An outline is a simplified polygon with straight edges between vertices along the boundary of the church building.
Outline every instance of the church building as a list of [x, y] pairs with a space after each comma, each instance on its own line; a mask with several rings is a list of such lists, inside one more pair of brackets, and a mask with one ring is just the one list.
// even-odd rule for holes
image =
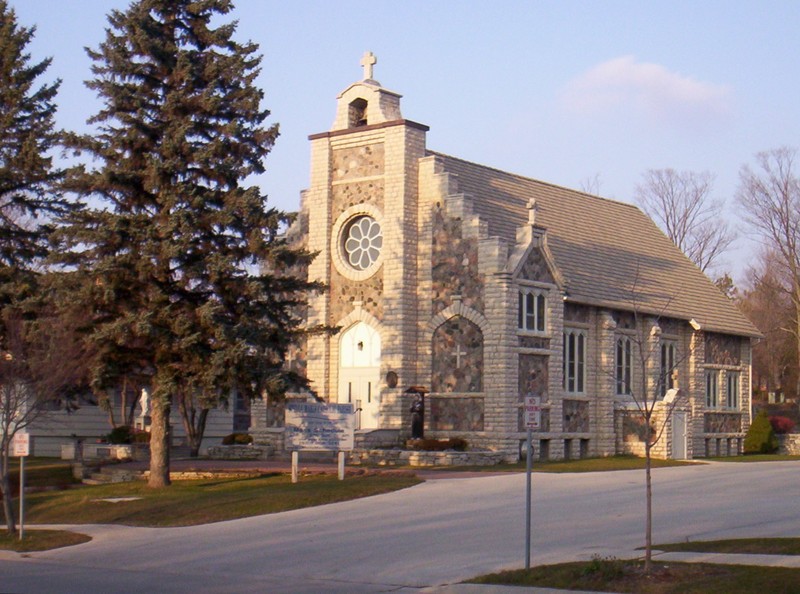
[[311, 336], [298, 358], [317, 395], [331, 402], [352, 403], [360, 409], [357, 444], [401, 445], [411, 432], [412, 386], [425, 386], [425, 437], [462, 437], [471, 447], [518, 454], [527, 434], [522, 405], [528, 395], [541, 397], [540, 423], [533, 434], [537, 458], [556, 459], [643, 452], [644, 426], [636, 401], [657, 399], [653, 428], [666, 427], [653, 452], [661, 458], [687, 458], [740, 453], [751, 414], [751, 340], [760, 334], [729, 299], [635, 206], [477, 164], [431, 150], [426, 143], [427, 126], [402, 117], [399, 94], [382, 87], [373, 77], [374, 56], [369, 52], [363, 59], [364, 77], [339, 94], [332, 129], [311, 136], [311, 185], [302, 195], [301, 213], [289, 234], [318, 255], [307, 271], [310, 279], [324, 282], [330, 289], [310, 299], [307, 324], [339, 327], [337, 334]]

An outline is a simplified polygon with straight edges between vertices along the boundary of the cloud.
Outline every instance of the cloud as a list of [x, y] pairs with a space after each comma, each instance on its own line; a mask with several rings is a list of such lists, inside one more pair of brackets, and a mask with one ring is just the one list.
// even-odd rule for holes
[[575, 114], [594, 117], [621, 110], [626, 114], [633, 110], [657, 121], [694, 123], [701, 118], [727, 115], [729, 111], [730, 88], [701, 81], [673, 72], [658, 64], [637, 62], [633, 56], [622, 56], [597, 65], [571, 81], [565, 88], [561, 96], [562, 107]]

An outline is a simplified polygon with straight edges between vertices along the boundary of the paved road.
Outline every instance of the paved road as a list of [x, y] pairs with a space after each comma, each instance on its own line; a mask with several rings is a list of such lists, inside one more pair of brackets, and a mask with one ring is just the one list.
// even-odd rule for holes
[[[0, 553], [0, 591], [18, 593], [133, 592], [412, 592], [423, 588], [451, 584], [474, 575], [524, 564], [524, 473], [501, 476], [433, 480], [400, 492], [315, 508], [196, 527], [157, 529], [93, 526], [79, 528], [94, 537], [92, 543], [20, 557], [11, 553]], [[800, 462], [722, 463], [654, 470], [655, 541], [756, 536], [800, 536]], [[593, 554], [627, 556], [643, 543], [644, 517], [643, 470], [606, 473], [534, 475], [533, 564], [590, 558]]]

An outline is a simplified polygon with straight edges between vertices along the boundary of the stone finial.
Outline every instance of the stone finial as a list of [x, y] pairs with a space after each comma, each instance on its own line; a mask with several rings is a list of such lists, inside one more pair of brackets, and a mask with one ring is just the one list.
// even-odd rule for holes
[[371, 80], [373, 77], [373, 67], [377, 62], [377, 58], [371, 51], [365, 52], [365, 53], [360, 62], [364, 70], [363, 80]]
[[528, 202], [527, 206], [528, 210], [528, 221], [529, 225], [536, 225], [536, 210], [537, 212], [536, 200], [532, 197]]

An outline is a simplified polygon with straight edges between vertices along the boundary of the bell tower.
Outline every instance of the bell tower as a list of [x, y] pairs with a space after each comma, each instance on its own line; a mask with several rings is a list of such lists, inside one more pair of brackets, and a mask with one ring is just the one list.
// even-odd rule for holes
[[307, 374], [318, 394], [332, 402], [352, 402], [361, 408], [361, 429], [400, 429], [403, 414], [401, 398], [403, 387], [416, 384], [417, 330], [417, 242], [419, 234], [418, 197], [418, 161], [425, 156], [427, 126], [403, 119], [400, 108], [401, 95], [385, 88], [374, 77], [375, 55], [368, 51], [362, 58], [363, 78], [347, 87], [337, 98], [336, 116], [330, 131], [311, 135], [311, 180], [302, 205], [308, 219], [308, 249], [319, 254], [309, 268], [309, 279], [325, 282], [330, 290], [310, 300], [309, 325], [325, 324], [341, 328], [337, 335], [309, 337]]

